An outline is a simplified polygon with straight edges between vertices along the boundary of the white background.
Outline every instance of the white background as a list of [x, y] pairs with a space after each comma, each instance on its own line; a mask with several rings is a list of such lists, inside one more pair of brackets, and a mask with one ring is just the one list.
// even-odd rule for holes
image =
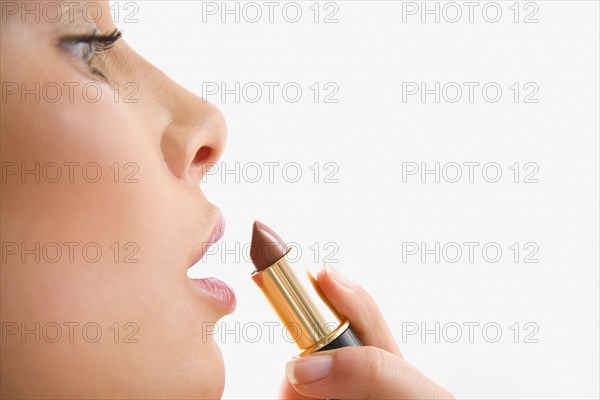
[[[208, 6], [199, 1], [146, 1], [126, 9], [126, 0], [112, 6], [120, 10], [119, 24], [131, 46], [182, 84], [202, 96], [212, 82], [233, 89], [236, 84], [280, 82], [272, 104], [265, 85], [261, 100], [253, 104], [254, 90], [236, 102], [232, 93], [222, 101], [220, 94], [206, 96], [223, 110], [229, 125], [228, 146], [218, 170], [202, 187], [210, 200], [221, 207], [227, 220], [227, 231], [215, 253], [193, 269], [192, 274], [221, 277], [237, 291], [238, 309], [219, 326], [232, 332], [216, 336], [225, 357], [227, 380], [224, 398], [276, 398], [286, 361], [298, 352], [277, 327], [272, 341], [265, 325], [258, 343], [249, 343], [258, 333], [250, 324], [278, 321], [250, 277], [252, 269], [246, 255], [233, 252], [249, 242], [253, 219], [261, 219], [288, 240], [302, 245], [302, 265], [314, 268], [337, 247], [333, 265], [370, 291], [386, 316], [407, 359], [460, 398], [598, 398], [599, 355], [598, 162], [599, 136], [599, 7], [596, 1], [541, 1], [518, 4], [519, 20], [516, 24], [513, 2], [497, 2], [503, 14], [495, 24], [495, 6], [479, 1], [470, 23], [468, 6], [458, 2], [463, 18], [452, 24], [456, 9], [439, 2], [440, 22], [432, 15], [408, 15], [412, 5], [398, 1], [337, 1], [333, 6], [320, 3], [319, 23], [314, 22], [313, 2], [298, 2], [303, 13], [298, 23], [286, 22], [282, 10], [286, 2], [279, 2], [270, 24], [267, 5], [258, 1], [263, 19], [252, 24], [256, 9], [239, 2], [240, 22], [232, 15], [207, 15], [205, 7], [224, 9], [221, 1]], [[434, 181], [434, 175], [402, 177], [403, 163], [445, 164], [479, 162], [471, 184], [465, 167], [460, 182]], [[463, 244], [461, 260], [452, 264], [453, 251], [438, 260], [403, 253], [403, 242], [426, 243], [427, 248], [448, 243], [478, 242], [472, 263]], [[418, 94], [404, 99], [403, 82], [425, 82], [429, 89], [452, 82], [462, 85], [462, 99], [452, 104], [456, 91], [448, 91], [437, 104], [432, 93], [423, 102]], [[318, 81], [321, 88], [329, 81], [338, 86], [337, 103], [315, 102], [310, 86]], [[283, 98], [281, 86], [294, 81], [304, 90], [297, 104]], [[483, 99], [482, 86], [493, 81], [502, 88], [502, 97], [495, 103]], [[485, 243], [498, 243], [503, 256], [495, 263], [484, 260], [481, 249]], [[439, 322], [440, 342], [432, 334], [402, 337], [408, 325], [433, 330]], [[486, 182], [495, 176], [493, 168], [483, 177], [482, 165], [497, 162], [503, 174], [497, 183]], [[527, 162], [536, 163], [538, 183], [524, 183]], [[299, 164], [303, 177], [295, 184], [296, 168], [283, 175], [282, 166]], [[481, 331], [486, 322], [503, 329], [501, 338], [494, 344], [495, 330]], [[478, 82], [472, 103], [463, 82]], [[265, 162], [280, 162], [270, 183]], [[233, 170], [237, 161], [241, 177], [221, 174], [224, 167]], [[337, 183], [324, 183], [325, 175], [336, 168]], [[253, 183], [256, 163], [263, 166], [261, 181]], [[523, 101], [533, 86], [539, 88], [531, 104]], [[537, 245], [536, 264], [523, 261]], [[471, 344], [466, 324], [478, 323]], [[322, 19], [334, 10], [337, 23], [323, 23]], [[511, 86], [517, 81], [521, 89], [516, 104]], [[462, 327], [462, 337], [453, 344], [456, 324]], [[510, 166], [520, 162], [518, 184]], [[517, 259], [510, 247], [517, 241], [521, 249]], [[320, 175], [315, 182], [314, 162], [319, 162]], [[134, 11], [137, 23], [123, 20]], [[449, 168], [445, 177], [452, 179], [457, 171]], [[519, 323], [519, 336], [515, 344], [515, 323]], [[523, 23], [529, 14], [538, 23]], [[296, 17], [289, 5], [287, 19]]]

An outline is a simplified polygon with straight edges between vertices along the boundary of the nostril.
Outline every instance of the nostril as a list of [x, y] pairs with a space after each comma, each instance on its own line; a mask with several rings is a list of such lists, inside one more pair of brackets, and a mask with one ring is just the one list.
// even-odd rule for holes
[[193, 160], [193, 165], [198, 165], [204, 163], [210, 158], [212, 151], [211, 147], [206, 146], [202, 146], [197, 152]]

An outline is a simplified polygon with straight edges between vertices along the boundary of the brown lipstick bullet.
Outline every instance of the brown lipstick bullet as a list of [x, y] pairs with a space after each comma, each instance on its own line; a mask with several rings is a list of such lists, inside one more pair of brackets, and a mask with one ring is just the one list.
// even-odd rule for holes
[[293, 266], [285, 259], [289, 249], [283, 240], [271, 228], [256, 220], [253, 226], [252, 241], [250, 255], [256, 269], [252, 274], [252, 278], [259, 287], [300, 349], [300, 357], [317, 351], [321, 351], [350, 346], [361, 346], [362, 344], [350, 326], [349, 321], [338, 315], [323, 295], [314, 277], [306, 271], [305, 276], [296, 273]]

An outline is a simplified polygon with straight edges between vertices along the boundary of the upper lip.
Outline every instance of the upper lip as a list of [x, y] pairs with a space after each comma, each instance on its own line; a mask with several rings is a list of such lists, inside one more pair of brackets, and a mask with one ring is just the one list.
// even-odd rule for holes
[[219, 210], [218, 216], [214, 225], [211, 233], [208, 240], [202, 242], [199, 252], [190, 265], [193, 265], [200, 261], [210, 246], [218, 241], [223, 237], [225, 229], [225, 220], [221, 212]]
[[209, 240], [209, 244], [211, 244], [215, 243], [221, 239], [223, 237], [225, 229], [225, 221], [223, 216], [221, 212], [219, 211], [218, 217]]

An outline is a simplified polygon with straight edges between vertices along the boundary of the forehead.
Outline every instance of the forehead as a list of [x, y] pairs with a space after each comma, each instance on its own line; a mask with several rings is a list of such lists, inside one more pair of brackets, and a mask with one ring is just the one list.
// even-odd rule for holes
[[99, 28], [112, 23], [112, 16], [108, 1], [96, 0], [85, 0], [21, 1], [14, 1], [0, 0], [1, 19], [2, 23], [13, 22], [17, 22], [25, 24], [71, 25], [76, 28], [85, 25], [91, 26], [94, 25]]

